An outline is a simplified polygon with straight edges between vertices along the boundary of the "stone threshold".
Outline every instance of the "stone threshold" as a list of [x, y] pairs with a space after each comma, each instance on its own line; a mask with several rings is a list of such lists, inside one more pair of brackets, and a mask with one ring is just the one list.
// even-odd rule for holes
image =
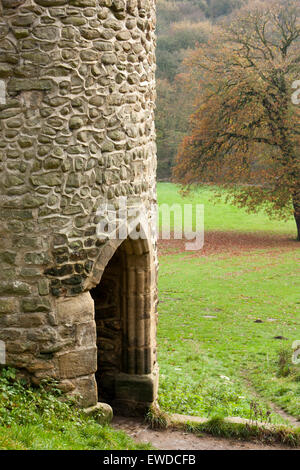
[[[244, 418], [238, 417], [224, 417], [224, 422], [235, 424], [242, 424], [247, 425], [253, 427], [257, 427], [259, 428], [272, 430], [281, 428], [287, 428], [285, 429], [292, 428], [297, 429], [297, 426], [290, 424], [274, 424], [267, 422], [261, 422]], [[172, 414], [168, 416], [168, 422], [171, 427], [177, 427], [182, 425], [193, 424], [204, 424], [210, 422], [212, 418], [207, 418], [203, 417], [193, 416], [178, 414]]]

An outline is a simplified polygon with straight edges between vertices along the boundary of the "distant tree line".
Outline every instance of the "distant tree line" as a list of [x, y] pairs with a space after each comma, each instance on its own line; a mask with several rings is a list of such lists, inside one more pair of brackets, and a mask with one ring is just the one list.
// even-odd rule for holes
[[157, 10], [157, 105], [156, 118], [158, 153], [158, 179], [170, 179], [172, 170], [179, 145], [183, 138], [187, 134], [189, 126], [189, 118], [193, 110], [194, 95], [192, 90], [187, 91], [182, 85], [185, 72], [183, 61], [195, 47], [205, 47], [212, 33], [214, 26], [220, 19], [224, 19], [245, 3], [245, 0], [158, 0]]

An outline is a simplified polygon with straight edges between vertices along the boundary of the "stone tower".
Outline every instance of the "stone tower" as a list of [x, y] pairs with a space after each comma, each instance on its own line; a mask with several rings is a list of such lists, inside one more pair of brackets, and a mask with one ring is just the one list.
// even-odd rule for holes
[[[93, 406], [98, 400], [110, 403], [115, 409], [132, 413], [142, 412], [156, 399], [157, 381], [156, 346], [156, 279], [157, 267], [156, 244], [156, 194], [155, 185], [156, 155], [154, 121], [153, 117], [155, 94], [155, 52], [154, 47], [155, 9], [154, 0], [0, 0], [0, 339], [6, 350], [6, 364], [15, 367], [37, 384], [44, 378], [55, 378], [64, 392], [80, 396], [82, 406]], [[129, 235], [122, 238], [104, 228], [109, 220], [114, 209]], [[135, 227], [136, 217], [119, 217], [120, 200], [129, 209], [142, 208], [143, 216]], [[131, 232], [139, 232], [141, 236], [131, 236]]]

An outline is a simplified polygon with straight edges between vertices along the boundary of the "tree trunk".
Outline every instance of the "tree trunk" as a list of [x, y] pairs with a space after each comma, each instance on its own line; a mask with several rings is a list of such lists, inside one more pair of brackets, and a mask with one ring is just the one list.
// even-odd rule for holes
[[297, 230], [297, 240], [300, 241], [300, 194], [298, 191], [293, 197], [294, 216], [296, 222]]

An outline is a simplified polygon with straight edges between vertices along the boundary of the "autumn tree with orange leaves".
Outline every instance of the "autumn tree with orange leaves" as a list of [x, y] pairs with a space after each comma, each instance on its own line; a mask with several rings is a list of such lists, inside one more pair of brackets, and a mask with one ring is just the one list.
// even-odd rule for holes
[[300, 237], [300, 107], [296, 98], [300, 95], [294, 88], [299, 87], [300, 73], [300, 8], [298, 0], [264, 1], [251, 2], [251, 7], [242, 10], [231, 25], [218, 30], [208, 47], [200, 47], [191, 53], [186, 63], [189, 70], [189, 84], [197, 88], [196, 111], [191, 117], [191, 133], [184, 140], [179, 151], [173, 176], [175, 180], [187, 186], [207, 182], [222, 188], [226, 186], [229, 199], [235, 204], [254, 212], [261, 208], [271, 215], [287, 218], [293, 212], [296, 221], [299, 241]]

